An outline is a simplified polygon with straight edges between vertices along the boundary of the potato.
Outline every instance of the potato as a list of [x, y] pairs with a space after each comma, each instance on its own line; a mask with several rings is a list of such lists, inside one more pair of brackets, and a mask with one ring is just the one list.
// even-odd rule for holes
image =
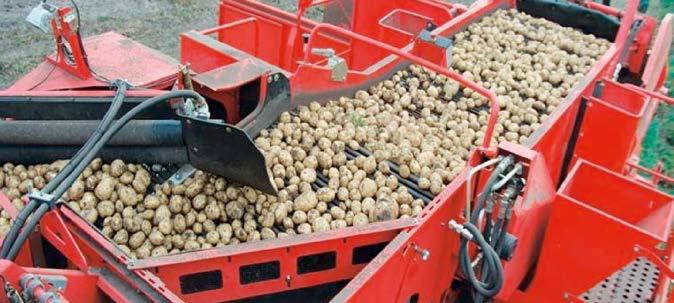
[[307, 191], [298, 196], [295, 200], [293, 206], [294, 209], [304, 211], [306, 212], [314, 208], [318, 202], [318, 199], [316, 193], [312, 191]]
[[363, 213], [358, 213], [360, 214], [356, 214], [353, 218], [353, 224], [351, 225], [356, 226], [365, 225], [369, 223], [369, 220], [367, 216]]
[[260, 238], [263, 240], [276, 238], [276, 234], [271, 228], [265, 227], [260, 231]]
[[115, 159], [110, 165], [110, 175], [114, 177], [119, 177], [125, 172], [127, 168], [125, 164], [122, 160], [118, 159]]
[[98, 217], [99, 217], [98, 212], [96, 209], [84, 209], [81, 214], [88, 222], [93, 224], [97, 221]]
[[111, 197], [114, 189], [115, 184], [115, 180], [113, 178], [109, 177], [104, 177], [98, 184], [95, 189], [94, 192], [96, 197], [101, 200], [110, 200]]
[[143, 202], [143, 206], [148, 209], [154, 209], [158, 208], [161, 204], [161, 202], [157, 196], [153, 194], [154, 195], [149, 195], [144, 198]]
[[159, 222], [170, 219], [171, 217], [171, 213], [169, 209], [166, 205], [160, 205], [155, 211], [155, 215], [153, 219], [153, 224], [159, 224]]
[[311, 225], [308, 223], [301, 223], [297, 228], [297, 232], [300, 234], [307, 234], [312, 233], [312, 225]]
[[326, 202], [330, 202], [334, 200], [336, 196], [336, 191], [331, 188], [320, 188], [316, 191], [316, 195], [319, 201]]
[[206, 239], [207, 243], [209, 243], [213, 245], [217, 244], [220, 240], [220, 234], [216, 231], [215, 230], [208, 232], [206, 235]]
[[345, 215], [345, 211], [341, 208], [336, 206], [334, 206], [330, 208], [330, 215], [331, 215], [333, 219], [337, 219], [339, 220], [344, 219]]
[[376, 193], [377, 189], [377, 185], [374, 180], [373, 180], [369, 178], [365, 178], [360, 184], [359, 191], [360, 189], [360, 194], [362, 197], [369, 198], [374, 197]]
[[150, 254], [151, 257], [155, 257], [167, 255], [168, 253], [168, 251], [166, 247], [162, 246], [158, 246], [154, 248], [153, 248]]
[[141, 246], [145, 240], [146, 236], [143, 232], [139, 231], [131, 235], [131, 236], [128, 241], [128, 245], [131, 249], [135, 249]]
[[318, 217], [313, 220], [312, 226], [312, 230], [315, 232], [321, 232], [330, 230], [330, 225], [326, 219], [322, 217]]
[[69, 189], [68, 192], [68, 198], [73, 201], [80, 200], [84, 194], [85, 188], [85, 183], [80, 180], [76, 180]]
[[129, 237], [128, 232], [124, 229], [119, 229], [115, 234], [113, 238], [113, 240], [116, 244], [121, 245], [127, 244]]
[[99, 202], [96, 208], [99, 216], [103, 217], [101, 218], [106, 218], [111, 216], [115, 213], [115, 209], [114, 204], [110, 201], [106, 201]]
[[124, 229], [125, 229], [130, 233], [134, 233], [141, 230], [141, 225], [143, 220], [138, 216], [133, 216], [135, 217], [127, 217], [123, 218], [123, 223]]
[[131, 188], [127, 186], [121, 185], [117, 191], [120, 200], [127, 206], [134, 206], [138, 203], [138, 198], [135, 191]]
[[159, 223], [157, 226], [158, 230], [165, 235], [170, 235], [173, 230], [173, 221], [168, 218], [159, 222]]
[[84, 210], [87, 209], [93, 209], [97, 204], [97, 200], [95, 195], [89, 192], [85, 192], [79, 202], [80, 208]]

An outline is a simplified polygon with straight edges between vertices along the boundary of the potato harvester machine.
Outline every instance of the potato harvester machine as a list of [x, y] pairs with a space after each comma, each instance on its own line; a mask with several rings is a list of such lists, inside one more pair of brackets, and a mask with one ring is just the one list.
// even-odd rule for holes
[[[66, 204], [56, 202], [60, 186], [27, 194], [33, 213], [19, 210], [0, 192], [0, 206], [14, 218], [15, 231], [4, 237], [0, 270], [4, 291], [0, 293], [0, 302], [550, 302], [674, 302], [671, 289], [674, 210], [674, 198], [658, 190], [657, 184], [674, 180], [657, 170], [638, 166], [642, 140], [658, 105], [674, 105], [664, 86], [667, 58], [673, 37], [672, 13], [659, 22], [637, 12], [638, 1], [629, 0], [624, 11], [592, 1], [534, 0], [480, 0], [469, 6], [436, 0], [299, 0], [297, 15], [253, 0], [220, 0], [216, 27], [180, 34], [180, 61], [114, 32], [82, 38], [77, 5], [58, 7], [42, 2], [26, 19], [52, 35], [56, 52], [0, 94], [0, 162], [33, 164], [71, 158], [85, 162], [93, 157], [154, 164], [153, 179], [179, 182], [198, 168], [273, 195], [277, 192], [264, 158], [251, 139], [275, 122], [281, 113], [315, 101], [324, 102], [365, 90], [413, 63], [461, 83], [490, 101], [484, 144], [471, 149], [465, 169], [436, 196], [410, 186], [426, 199], [426, 206], [418, 216], [315, 233], [134, 260]], [[450, 68], [454, 34], [500, 9], [513, 9], [609, 40], [611, 46], [533, 134], [522, 144], [508, 143], [490, 144], [499, 108], [497, 94]], [[483, 201], [496, 182], [507, 179], [509, 167], [518, 167], [518, 182], [508, 182], [498, 197], [493, 217], [507, 213], [503, 244], [495, 247], [485, 242]], [[304, 16], [318, 8], [321, 20]], [[77, 161], [68, 169], [77, 172]], [[37, 227], [27, 223], [39, 220]]]

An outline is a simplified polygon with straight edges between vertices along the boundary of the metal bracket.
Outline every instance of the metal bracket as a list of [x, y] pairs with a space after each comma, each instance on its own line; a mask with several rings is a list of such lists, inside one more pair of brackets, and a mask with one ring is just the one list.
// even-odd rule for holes
[[196, 172], [196, 168], [189, 164], [186, 164], [181, 167], [170, 177], [168, 181], [175, 185], [180, 184], [195, 173]]
[[328, 58], [327, 66], [331, 71], [331, 81], [345, 82], [348, 71], [348, 67], [346, 61], [342, 58], [336, 55], [334, 49], [330, 48], [313, 48], [311, 51], [313, 55], [322, 56]]
[[28, 194], [28, 199], [31, 200], [35, 200], [42, 203], [46, 203], [51, 207], [54, 205], [55, 201], [54, 202], [55, 198], [54, 195], [45, 193], [41, 191], [33, 191]]
[[433, 36], [429, 30], [423, 30], [419, 35], [419, 39], [426, 42], [431, 43], [441, 48], [445, 48], [446, 66], [450, 67], [452, 63], [452, 58], [453, 40], [449, 38], [441, 36]]
[[45, 3], [41, 3], [33, 8], [25, 20], [32, 25], [38, 28], [44, 32], [48, 33], [50, 29], [50, 23], [58, 7]]

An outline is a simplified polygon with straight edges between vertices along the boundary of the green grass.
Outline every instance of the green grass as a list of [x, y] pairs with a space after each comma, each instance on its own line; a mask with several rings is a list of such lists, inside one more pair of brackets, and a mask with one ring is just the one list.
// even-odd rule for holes
[[[674, 176], [674, 106], [668, 106], [662, 103], [658, 110], [642, 144], [641, 166], [652, 167], [661, 161], [663, 163], [665, 175]], [[649, 14], [654, 16], [660, 20], [669, 12], [674, 12], [674, 0], [660, 0], [662, 1], [652, 2], [649, 10]], [[669, 95], [674, 97], [674, 47], [670, 48], [669, 58], [668, 73], [666, 81], [666, 86], [670, 89]], [[661, 184], [660, 188], [674, 195], [674, 184]]]

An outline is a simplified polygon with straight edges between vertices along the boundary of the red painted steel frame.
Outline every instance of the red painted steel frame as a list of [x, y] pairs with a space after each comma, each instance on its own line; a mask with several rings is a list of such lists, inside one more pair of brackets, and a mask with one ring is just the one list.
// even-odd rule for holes
[[[428, 287], [427, 278], [446, 281], [453, 276], [453, 270], [437, 272], [424, 271], [421, 263], [417, 264], [418, 269], [413, 272], [406, 271], [408, 259], [404, 258], [404, 253], [412, 243], [416, 243], [432, 234], [437, 238], [433, 241], [441, 241], [442, 235], [428, 230], [421, 231], [427, 226], [434, 226], [448, 219], [445, 213], [420, 221], [420, 225], [408, 233], [401, 234], [390, 244], [380, 256], [361, 272], [334, 301], [358, 301], [368, 298], [384, 296], [389, 301], [404, 301], [416, 293], [421, 302], [440, 298], [440, 302], [449, 297], [443, 287]], [[575, 119], [581, 96], [591, 94], [596, 80], [606, 75], [611, 75], [616, 62], [618, 51], [625, 46], [626, 35], [636, 10], [636, 1], [631, 1], [624, 17], [615, 43], [599, 61], [576, 89], [568, 96], [566, 100], [532, 137], [526, 145], [542, 153], [551, 172], [542, 176], [552, 175], [553, 182], [558, 182], [565, 148]], [[440, 27], [435, 31], [447, 35], [478, 19], [480, 16], [504, 5], [500, 3], [484, 1], [475, 4], [470, 11]], [[456, 196], [465, 195], [458, 185], [453, 187], [454, 191], [449, 193], [442, 207], [449, 207], [455, 203]], [[447, 259], [440, 258], [423, 267], [438, 268], [447, 262]], [[385, 292], [380, 286], [384, 283], [390, 287], [393, 282], [393, 289], [406, 289], [395, 294]], [[446, 241], [442, 244], [457, 248], [456, 241]], [[508, 295], [499, 294], [498, 301], [508, 301]], [[391, 275], [404, 275], [392, 282]], [[628, 153], [633, 146], [628, 144], [624, 149]], [[651, 120], [642, 115], [639, 122]], [[536, 302], [546, 301], [543, 297], [536, 297]], [[595, 129], [599, 133], [607, 128]], [[462, 182], [463, 175], [458, 178], [457, 182]], [[458, 256], [454, 254], [450, 260], [454, 260]], [[421, 232], [412, 234], [416, 228]], [[621, 165], [626, 162], [624, 156]], [[451, 261], [454, 265], [457, 261]]]
[[[557, 192], [535, 274], [532, 281], [517, 298], [517, 302], [540, 302], [544, 297], [547, 302], [564, 302], [569, 295], [580, 295], [636, 258], [634, 248], [636, 244], [648, 250], [658, 250], [658, 258], [671, 256], [671, 247], [664, 249], [660, 246], [669, 242], [674, 214], [674, 202], [673, 197], [589, 162], [579, 161], [567, 179]], [[562, 273], [573, 276], [573, 279], [559, 279]], [[658, 286], [667, 288], [667, 284]]]
[[[418, 293], [420, 301], [451, 299], [454, 294], [448, 287], [455, 276], [458, 238], [446, 225], [447, 220], [460, 218], [465, 199], [465, 169], [423, 212], [419, 219], [412, 222], [401, 220], [303, 237], [246, 244], [231, 248], [215, 249], [132, 262], [116, 247], [75, 213], [63, 206], [42, 221], [44, 236], [64, 250], [73, 265], [79, 268], [104, 267], [131, 283], [123, 271], [110, 266], [110, 262], [128, 266], [133, 273], [171, 300], [210, 302], [247, 297], [350, 278], [364, 266], [350, 264], [352, 249], [359, 245], [392, 241], [378, 257], [364, 269], [335, 300], [369, 300], [378, 295], [381, 300], [400, 301]], [[488, 133], [492, 133], [497, 107], [496, 96], [491, 92], [434, 63], [442, 59], [437, 50], [419, 41], [409, 45], [395, 45], [406, 40], [397, 38], [384, 42], [376, 40], [366, 26], [361, 28], [362, 20], [368, 20], [366, 15], [355, 16], [352, 32], [336, 26], [299, 19], [300, 31], [311, 34], [307, 47], [331, 45], [347, 58], [352, 69], [362, 70], [373, 65], [376, 71], [358, 72], [351, 70], [346, 83], [329, 82], [329, 70], [321, 65], [325, 60], [295, 50], [288, 56], [273, 56], [285, 47], [260, 47], [259, 39], [277, 39], [268, 35], [275, 33], [291, 41], [287, 19], [294, 20], [293, 16], [260, 4], [253, 20], [242, 13], [243, 1], [224, 0], [221, 5], [220, 26], [204, 31], [201, 35], [217, 33], [219, 41], [236, 44], [226, 33], [235, 29], [249, 31], [256, 37], [248, 50], [290, 76], [293, 92], [300, 94], [342, 89], [347, 90], [367, 82], [370, 77], [383, 75], [404, 59], [453, 78], [490, 99], [492, 108]], [[507, 300], [537, 259], [540, 242], [546, 224], [550, 196], [561, 175], [562, 160], [581, 97], [590, 95], [596, 80], [611, 73], [618, 53], [624, 46], [629, 23], [634, 19], [635, 1], [631, 1], [615, 43], [561, 106], [532, 137], [526, 147], [508, 144], [501, 145], [501, 152], [518, 155], [527, 165], [527, 174], [530, 186], [519, 201], [512, 227], [522, 242], [516, 258], [506, 265], [508, 280], [499, 301]], [[433, 32], [444, 36], [462, 28], [494, 10], [512, 5], [512, 1], [482, 1], [475, 4], [471, 11], [455, 16], [451, 14], [433, 17], [445, 21]], [[179, 294], [179, 276], [210, 269], [223, 271], [225, 278], [224, 291], [208, 291], [196, 294]], [[283, 274], [291, 275], [289, 286], [284, 278], [242, 286], [236, 278], [239, 266], [273, 260], [281, 260]], [[338, 266], [333, 270], [301, 276], [296, 274], [296, 257], [333, 249], [338, 253]], [[194, 65], [196, 72], [205, 72], [238, 60], [223, 53], [215, 52], [195, 59]], [[205, 51], [216, 51], [220, 46], [200, 46], [193, 36], [183, 36], [184, 41], [195, 42], [191, 45]], [[225, 3], [243, 19], [225, 22]], [[115, 290], [107, 281], [98, 282], [98, 287], [112, 297]], [[483, 153], [473, 152], [469, 163], [474, 166], [483, 159]], [[431, 251], [430, 259], [425, 262], [417, 252], [424, 249]], [[430, 7], [436, 2], [419, 0], [407, 2]], [[483, 148], [489, 147], [489, 136], [485, 136]], [[442, 14], [448, 6], [436, 6]], [[103, 251], [93, 248], [92, 242], [101, 247]], [[183, 54], [190, 54], [183, 44]], [[366, 1], [356, 1], [360, 5], [367, 5]], [[39, 94], [73, 94], [48, 92]], [[380, 16], [369, 20], [377, 21], [382, 20]], [[102, 255], [110, 255], [113, 259], [105, 259]], [[355, 10], [363, 15], [367, 10]], [[296, 70], [293, 75], [286, 70]], [[101, 93], [76, 93], [97, 95]], [[650, 119], [646, 114], [641, 120]]]

